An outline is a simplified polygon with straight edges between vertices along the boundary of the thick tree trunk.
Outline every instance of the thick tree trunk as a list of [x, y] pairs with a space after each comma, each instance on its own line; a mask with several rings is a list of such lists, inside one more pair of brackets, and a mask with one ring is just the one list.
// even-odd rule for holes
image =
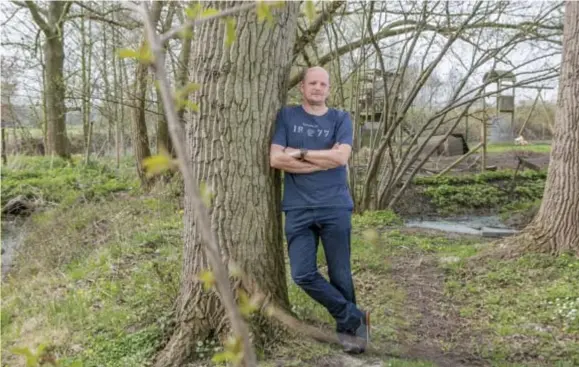
[[48, 35], [44, 45], [44, 50], [46, 66], [46, 96], [47, 102], [46, 106], [47, 124], [47, 146], [48, 154], [55, 154], [64, 158], [69, 158], [66, 127], [65, 104], [65, 87], [63, 73], [64, 52], [62, 40], [60, 36], [56, 34]]
[[[289, 306], [285, 273], [280, 206], [281, 177], [269, 166], [269, 146], [276, 114], [285, 101], [296, 27], [298, 4], [289, 2], [281, 9], [272, 10], [274, 21], [271, 25], [266, 22], [259, 22], [254, 12], [237, 15], [237, 37], [231, 49], [224, 44], [224, 21], [212, 21], [197, 29], [192, 51], [192, 81], [203, 85], [196, 99], [201, 111], [193, 116], [187, 127], [188, 148], [196, 177], [214, 191], [211, 213], [212, 226], [226, 259], [232, 258], [248, 274], [256, 280], [260, 289], [269, 294], [276, 303], [283, 307]], [[192, 356], [194, 342], [215, 335], [223, 336], [229, 327], [222, 307], [217, 297], [204, 291], [196, 276], [209, 267], [193, 219], [189, 198], [185, 197], [185, 243], [180, 296], [177, 303], [177, 327], [166, 348], [159, 356], [156, 366], [180, 366]], [[237, 6], [235, 2], [211, 2], [208, 6], [221, 9]]]
[[559, 87], [558, 104], [548, 175], [541, 206], [537, 215], [533, 221], [520, 236], [513, 238], [511, 243], [521, 244], [524, 250], [540, 251], [555, 254], [560, 254], [566, 252], [573, 252], [579, 256], [579, 2], [567, 2], [565, 9], [564, 38], [563, 42], [562, 65]]

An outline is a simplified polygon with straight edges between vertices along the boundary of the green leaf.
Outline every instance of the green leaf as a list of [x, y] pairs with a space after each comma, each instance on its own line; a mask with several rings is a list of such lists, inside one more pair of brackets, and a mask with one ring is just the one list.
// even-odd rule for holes
[[205, 183], [206, 182], [201, 182], [200, 187], [200, 192], [201, 198], [205, 206], [209, 208], [211, 206], [212, 202], [214, 196], [211, 190]]
[[189, 94], [198, 90], [201, 88], [201, 85], [196, 83], [190, 83], [177, 90], [175, 94], [175, 98], [179, 99], [182, 98], [186, 98], [190, 95]]
[[242, 290], [238, 291], [239, 296], [239, 300], [238, 304], [240, 312], [243, 316], [249, 317], [253, 312], [257, 311], [258, 307], [254, 301], [250, 299], [246, 292]]
[[26, 348], [18, 347], [16, 347], [11, 349], [12, 354], [20, 355], [24, 356], [26, 359], [26, 366], [29, 367], [36, 367], [38, 364], [38, 357], [31, 352], [30, 349]]
[[235, 355], [232, 352], [228, 351], [224, 351], [214, 355], [212, 358], [212, 362], [218, 364], [216, 363], [221, 363], [230, 361], [234, 359], [235, 359]]
[[270, 21], [274, 21], [270, 11], [270, 5], [266, 3], [263, 1], [258, 1], [256, 9], [257, 14], [259, 22], [260, 21], [266, 20]]
[[212, 361], [215, 363], [226, 362], [230, 362], [236, 365], [243, 360], [243, 343], [241, 337], [230, 336], [224, 344], [224, 351], [213, 356]]
[[204, 10], [201, 15], [203, 16], [201, 17], [207, 17], [217, 15], [220, 13], [219, 10], [212, 8], [208, 8]]
[[130, 49], [123, 48], [125, 49], [119, 49], [117, 52], [118, 56], [121, 58], [136, 58], [138, 57], [138, 53], [134, 50]]
[[140, 61], [144, 63], [152, 63], [153, 61], [153, 55], [148, 43], [149, 42], [143, 42], [137, 53], [138, 53], [137, 58]]
[[190, 28], [186, 28], [181, 30], [178, 32], [178, 37], [183, 40], [187, 40], [192, 38], [193, 36], [193, 32]]
[[306, 15], [310, 22], [313, 22], [315, 18], [315, 12], [316, 14], [315, 6], [314, 2], [311, 0], [307, 0], [305, 4], [305, 9]]
[[214, 287], [216, 280], [214, 275], [213, 272], [212, 272], [208, 270], [204, 270], [199, 273], [198, 278], [203, 284], [203, 287], [205, 291], [207, 291]]
[[195, 103], [189, 100], [186, 100], [185, 105], [188, 108], [193, 111], [197, 113], [199, 112], [199, 106]]
[[151, 177], [162, 173], [172, 168], [173, 166], [173, 162], [169, 155], [165, 152], [162, 152], [161, 154], [148, 157], [143, 160], [143, 167], [146, 173], [146, 177]]
[[236, 19], [231, 17], [229, 17], [225, 20], [226, 24], [226, 33], [225, 40], [226, 46], [230, 47], [234, 42], [236, 37]]
[[185, 13], [188, 18], [190, 19], [194, 19], [198, 17], [202, 10], [202, 5], [201, 3], [197, 3], [195, 4], [190, 6], [185, 9]]

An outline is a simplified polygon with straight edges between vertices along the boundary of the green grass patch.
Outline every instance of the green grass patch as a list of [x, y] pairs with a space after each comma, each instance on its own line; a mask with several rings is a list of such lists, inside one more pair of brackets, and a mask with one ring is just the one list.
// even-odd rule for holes
[[501, 153], [515, 151], [531, 152], [540, 153], [549, 153], [551, 150], [551, 144], [546, 142], [541, 142], [531, 143], [525, 146], [519, 145], [515, 145], [509, 142], [507, 143], [499, 143], [489, 144], [487, 147], [487, 152], [492, 153]]
[[[139, 200], [120, 200], [114, 203], [102, 203], [86, 209], [82, 217], [76, 210], [55, 210], [42, 214], [45, 225], [31, 227], [28, 238], [38, 239], [43, 235], [54, 241], [61, 237], [56, 244], [26, 241], [23, 245], [23, 252], [16, 268], [3, 286], [2, 331], [2, 343], [3, 355], [10, 359], [10, 350], [13, 346], [34, 348], [40, 343], [50, 344], [65, 366], [74, 361], [82, 361], [82, 366], [141, 366], [155, 351], [169, 324], [172, 304], [178, 292], [178, 280], [180, 276], [182, 222], [175, 205], [160, 196], [156, 208], [152, 209]], [[100, 238], [97, 234], [78, 229], [107, 220], [106, 237], [97, 245], [91, 242]], [[60, 260], [56, 266], [50, 266], [54, 262], [44, 260], [45, 257]], [[47, 228], [53, 228], [52, 232], [69, 235], [60, 236], [45, 232]], [[76, 256], [69, 254], [73, 249]]]
[[357, 229], [359, 228], [380, 227], [384, 227], [398, 225], [402, 224], [402, 219], [398, 216], [392, 211], [388, 210], [383, 210], [379, 211], [367, 211], [361, 214], [354, 214], [352, 217], [352, 226]]
[[516, 260], [493, 261], [468, 265], [465, 261], [444, 265], [447, 275], [445, 290], [449, 298], [461, 306], [462, 316], [471, 320], [473, 329], [482, 331], [489, 330], [491, 344], [481, 351], [483, 356], [498, 361], [522, 362], [540, 357], [547, 365], [579, 365], [579, 265], [579, 259], [571, 255], [556, 257], [538, 254], [528, 254]]
[[79, 202], [90, 202], [108, 198], [110, 194], [122, 191], [139, 191], [139, 183], [127, 166], [131, 164], [129, 160], [123, 161], [123, 167], [117, 171], [114, 167], [112, 160], [94, 161], [85, 166], [82, 157], [74, 157], [69, 161], [59, 158], [31, 157], [17, 157], [12, 158], [7, 166], [3, 167], [1, 174], [2, 184], [1, 182], [2, 192], [1, 203], [3, 207], [9, 200], [18, 196], [50, 205], [58, 204], [69, 205]]
[[21, 229], [25, 234], [12, 269], [2, 286], [2, 362], [14, 366], [23, 365], [24, 358], [13, 353], [15, 347], [35, 351], [41, 345], [47, 346], [63, 365], [102, 366], [141, 366], [152, 356], [170, 325], [172, 305], [177, 295], [182, 246], [182, 215], [170, 191], [141, 196], [129, 163], [118, 172], [105, 161], [84, 166], [59, 160], [30, 158], [12, 161], [12, 166], [2, 172], [2, 188], [13, 195], [31, 193], [55, 204], [33, 214]]
[[[490, 183], [498, 181], [512, 180], [515, 171], [510, 169], [502, 169], [504, 170], [490, 171], [486, 171], [481, 173], [458, 175], [444, 175], [440, 177], [432, 176], [420, 176], [414, 178], [413, 183], [417, 185], [435, 186], [442, 185], [454, 185], [481, 184]], [[536, 171], [530, 170], [525, 170], [517, 172], [517, 181], [538, 180], [545, 180], [547, 176], [547, 170]]]

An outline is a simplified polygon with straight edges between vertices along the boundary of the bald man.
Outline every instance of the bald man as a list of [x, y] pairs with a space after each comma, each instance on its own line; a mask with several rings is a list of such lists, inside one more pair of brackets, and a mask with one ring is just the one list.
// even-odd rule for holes
[[[346, 166], [351, 153], [353, 137], [352, 123], [348, 112], [326, 107], [326, 101], [329, 95], [330, 85], [328, 72], [319, 66], [304, 71], [299, 87], [302, 97], [302, 105], [282, 108], [278, 114], [270, 152], [271, 167], [284, 171], [284, 195], [281, 208], [285, 213], [285, 226], [292, 280], [311, 297], [326, 308], [336, 321], [336, 329], [346, 352], [353, 353], [363, 353], [369, 340], [369, 313], [357, 308], [350, 262], [352, 199], [348, 188]], [[328, 267], [329, 283], [319, 272], [317, 266], [317, 246], [321, 238]], [[355, 338], [343, 337], [344, 333]]]

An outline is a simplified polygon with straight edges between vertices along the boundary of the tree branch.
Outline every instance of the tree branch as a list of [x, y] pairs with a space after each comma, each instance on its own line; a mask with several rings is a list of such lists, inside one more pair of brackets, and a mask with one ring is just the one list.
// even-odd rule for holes
[[303, 31], [296, 41], [294, 46], [293, 55], [299, 55], [304, 49], [306, 45], [313, 41], [323, 26], [326, 22], [341, 6], [346, 3], [343, 1], [332, 1], [327, 9], [324, 9], [320, 15], [314, 20], [308, 29]]
[[[459, 27], [442, 27], [430, 24], [425, 24], [412, 20], [402, 20], [394, 23], [376, 33], [374, 37], [368, 36], [339, 47], [337, 50], [331, 51], [319, 58], [317, 64], [323, 66], [327, 64], [335, 57], [339, 57], [349, 52], [351, 52], [361, 47], [371, 44], [373, 38], [379, 40], [404, 34], [413, 32], [420, 28], [424, 31], [433, 31], [443, 35], [451, 35], [459, 31]], [[556, 30], [562, 31], [562, 26], [539, 26], [535, 23], [531, 22], [523, 22], [515, 24], [490, 22], [478, 22], [464, 28], [469, 30], [494, 28], [497, 29], [508, 29], [519, 30], [529, 32], [530, 26], [535, 26], [535, 29]], [[288, 85], [290, 89], [296, 86], [299, 82], [299, 75], [291, 77]], [[546, 41], [560, 45], [560, 42], [542, 37]], [[394, 28], [400, 26], [407, 26], [402, 28]]]
[[45, 34], [50, 34], [53, 30], [47, 23], [40, 13], [45, 13], [47, 12], [42, 9], [41, 9], [37, 6], [35, 2], [31, 1], [25, 1], [25, 6], [29, 9], [32, 16], [35, 22], [42, 30]]

